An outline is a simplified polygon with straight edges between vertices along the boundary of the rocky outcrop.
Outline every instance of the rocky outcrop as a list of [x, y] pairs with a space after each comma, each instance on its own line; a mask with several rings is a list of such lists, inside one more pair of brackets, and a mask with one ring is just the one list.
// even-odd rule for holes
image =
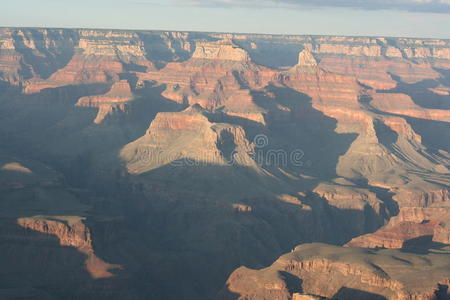
[[[342, 231], [349, 232], [352, 236], [359, 235], [359, 233], [374, 230], [380, 227], [384, 224], [386, 218], [395, 213], [388, 205], [378, 198], [376, 194], [366, 189], [360, 188], [350, 185], [344, 185], [320, 183], [313, 191], [319, 196], [326, 201], [329, 206], [333, 208], [337, 208], [336, 213], [337, 214], [342, 211], [352, 211], [356, 214], [358, 211], [360, 214], [360, 218], [356, 217], [352, 220], [351, 224], [343, 221], [341, 223]], [[344, 215], [341, 216], [337, 215], [335, 219], [345, 219]]]
[[144, 136], [124, 147], [121, 151], [121, 158], [127, 162], [128, 172], [135, 174], [140, 174], [165, 165], [183, 166], [188, 165], [197, 166], [242, 164], [248, 166], [257, 166], [250, 155], [254, 152], [254, 146], [247, 140], [245, 132], [240, 126], [223, 123], [218, 123], [210, 121], [207, 113], [198, 103], [181, 112], [175, 113], [159, 113]]
[[257, 65], [251, 61], [249, 53], [229, 40], [198, 43], [195, 52], [189, 60], [179, 63], [169, 63], [162, 69], [156, 72], [149, 72], [145, 74], [139, 74], [141, 80], [153, 80], [168, 85], [162, 94], [167, 98], [176, 102], [192, 105], [199, 104], [204, 108], [211, 110], [220, 108], [225, 113], [259, 123], [264, 123], [263, 115], [264, 110], [256, 104], [251, 94], [250, 89], [264, 86], [276, 72], [265, 67]]
[[246, 62], [251, 60], [250, 56], [246, 51], [235, 44], [230, 40], [224, 40], [216, 42], [209, 42], [197, 43], [195, 52], [193, 53], [192, 58], [199, 59], [224, 60], [233, 61], [241, 61]]
[[449, 59], [448, 52], [449, 42], [445, 40], [433, 39], [400, 38], [366, 37], [330, 36], [300, 36], [286, 35], [282, 37], [268, 34], [262, 35], [234, 34], [215, 34], [212, 36], [223, 39], [226, 38], [241, 41], [251, 38], [255, 48], [271, 39], [274, 43], [282, 41], [291, 44], [300, 44], [311, 51], [318, 54], [327, 54], [353, 56], [385, 57], [396, 58], [402, 57], [412, 59], [428, 58], [443, 59]]
[[351, 57], [343, 56], [324, 56], [320, 61], [320, 66], [325, 70], [336, 73], [355, 76], [361, 83], [372, 88], [380, 90], [386, 90], [393, 89], [398, 85], [392, 75], [398, 76], [402, 81], [410, 83], [416, 83], [428, 79], [437, 79], [440, 75], [428, 64], [418, 64], [405, 60], [394, 60], [383, 58], [372, 58], [361, 56]]
[[445, 205], [450, 201], [450, 194], [447, 188], [443, 188], [438, 185], [428, 184], [422, 184], [415, 185], [407, 185], [396, 190], [396, 195], [392, 197], [398, 204], [401, 207], [425, 207]]
[[[0, 288], [0, 299], [10, 299], [21, 297], [31, 299], [77, 298], [90, 299], [106, 299], [112, 297], [122, 298], [131, 294], [129, 289], [125, 287], [123, 278], [120, 278], [120, 274], [124, 269], [120, 266], [107, 263], [101, 258], [99, 253], [105, 254], [104, 249], [101, 250], [101, 240], [108, 236], [100, 234], [87, 227], [86, 223], [95, 224], [96, 230], [105, 222], [110, 225], [114, 222], [93, 220], [87, 221], [81, 217], [73, 216], [46, 216], [24, 217], [18, 218], [2, 214], [0, 221], [2, 225], [0, 230], [1, 250], [2, 255], [0, 259], [2, 267], [0, 273], [2, 284]], [[59, 200], [70, 206], [69, 194], [64, 195]], [[29, 204], [22, 202], [21, 209], [30, 208]], [[34, 209], [42, 210], [43, 206], [35, 206]], [[128, 292], [123, 293], [124, 287]], [[117, 260], [117, 257], [108, 259]], [[116, 227], [114, 232], [118, 232]]]
[[327, 72], [318, 66], [315, 59], [309, 51], [305, 50], [300, 53], [298, 64], [287, 72], [280, 75], [279, 80], [288, 86], [311, 97], [314, 105], [328, 105], [337, 106], [341, 105], [349, 107], [355, 106], [358, 102], [358, 98], [361, 88], [353, 77]]
[[91, 234], [89, 230], [83, 222], [83, 219], [78, 217], [45, 217], [38, 216], [31, 218], [21, 218], [17, 220], [17, 224], [24, 228], [43, 233], [56, 236], [59, 240], [60, 246], [64, 246], [76, 248], [80, 252], [86, 255], [85, 265], [86, 269], [92, 277], [96, 279], [103, 278], [108, 278], [114, 276], [109, 270], [120, 268], [120, 266], [107, 263], [95, 255], [92, 243]]
[[389, 299], [432, 299], [438, 290], [438, 284], [445, 284], [449, 280], [448, 272], [449, 264], [446, 253], [422, 256], [415, 254], [408, 254], [397, 251], [388, 250], [370, 251], [362, 249], [337, 247], [323, 244], [307, 244], [297, 247], [290, 253], [282, 256], [273, 264], [267, 268], [259, 270], [253, 270], [242, 267], [229, 276], [226, 287], [222, 290], [216, 299], [228, 299], [227, 295], [234, 295], [235, 299], [291, 299], [299, 296], [293, 296], [292, 290], [320, 296], [347, 299], [363, 298], [368, 299], [378, 299], [382, 297]]
[[26, 82], [24, 91], [29, 94], [36, 93], [46, 88], [53, 88], [68, 85], [82, 84], [101, 83], [115, 81], [119, 80], [119, 74], [125, 72], [131, 68], [143, 71], [154, 68], [153, 63], [147, 60], [143, 43], [135, 33], [107, 31], [83, 30], [78, 31], [79, 41], [73, 56], [67, 65], [53, 73], [48, 79], [32, 78]]
[[320, 43], [313, 51], [322, 54], [328, 54], [328, 53], [345, 55], [352, 56], [359, 56], [376, 57], [381, 56], [381, 51], [382, 47], [378, 45], [374, 44], [358, 45], [348, 45], [336, 43], [329, 43], [323, 42], [325, 43]]
[[429, 207], [425, 208], [419, 207], [406, 207], [401, 209], [398, 215], [390, 219], [389, 223], [374, 233], [356, 237], [346, 244], [351, 247], [376, 248], [388, 248], [399, 249], [413, 247], [425, 247], [427, 242], [419, 239], [427, 239], [446, 244], [448, 244], [448, 228], [446, 225], [450, 219], [450, 207]]
[[414, 117], [415, 118], [446, 122], [450, 122], [450, 112], [447, 110], [429, 109], [423, 108], [413, 102], [413, 101], [409, 96], [404, 94], [384, 93], [375, 93], [370, 103], [373, 107], [381, 111], [402, 116]]
[[301, 51], [299, 55], [298, 64], [298, 66], [303, 67], [317, 67], [318, 64], [311, 52], [305, 49], [306, 50]]
[[434, 228], [433, 233], [433, 241], [439, 243], [446, 244], [450, 244], [450, 220], [443, 220], [438, 223]]
[[76, 105], [84, 107], [96, 107], [99, 109], [96, 117], [94, 123], [98, 124], [102, 122], [107, 115], [112, 113], [118, 110], [122, 112], [126, 110], [126, 103], [134, 98], [130, 86], [127, 80], [121, 80], [121, 81], [114, 83], [111, 88], [106, 94], [97, 96], [89, 96], [83, 97], [79, 99]]
[[[420, 59], [433, 57], [432, 53], [434, 50], [438, 57], [446, 59], [447, 55], [440, 52], [441, 45], [437, 46], [432, 43], [425, 46], [426, 41], [402, 39], [395, 40], [382, 38], [363, 38], [321, 37], [315, 39], [305, 46], [310, 50], [321, 57], [320, 66], [328, 71], [355, 76], [361, 82], [376, 89], [393, 89], [396, 85], [396, 81], [392, 79], [391, 74], [398, 76], [405, 82], [414, 83], [426, 79], [437, 79], [439, 75], [427, 61], [420, 64], [413, 63], [408, 59]], [[422, 43], [422, 50], [418, 44]], [[426, 54], [423, 49], [429, 50]]]
[[74, 54], [75, 48], [78, 41], [78, 36], [76, 32], [70, 30], [54, 29], [3, 29], [0, 33], [0, 74], [0, 78], [15, 85], [23, 84], [26, 80], [34, 78], [47, 78], [55, 71], [65, 66]]

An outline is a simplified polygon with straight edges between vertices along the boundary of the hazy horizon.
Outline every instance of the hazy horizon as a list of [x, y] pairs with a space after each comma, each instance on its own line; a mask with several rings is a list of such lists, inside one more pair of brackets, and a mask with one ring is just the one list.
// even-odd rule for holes
[[399, 0], [384, 0], [360, 2], [353, 0], [327, 1], [317, 1], [313, 4], [308, 0], [294, 1], [290, 0], [268, 1], [238, 0], [178, 1], [168, 1], [163, 4], [147, 1], [129, 0], [125, 1], [115, 0], [110, 1], [102, 0], [88, 2], [84, 0], [76, 2], [68, 1], [43, 0], [38, 2], [29, 0], [20, 0], [3, 4], [4, 8], [0, 13], [0, 27], [41, 27], [143, 30], [186, 31], [269, 34], [298, 35], [384, 36], [401, 37], [435, 38], [450, 39], [450, 2], [446, 0], [434, 0], [423, 2], [416, 0], [403, 1]]
[[450, 38], [431, 37], [423, 36], [407, 36], [385, 35], [378, 35], [336, 34], [320, 34], [298, 33], [299, 34], [291, 33], [277, 33], [255, 32], [249, 32], [241, 31], [243, 32], [231, 31], [216, 31], [196, 30], [192, 30], [160, 29], [156, 29], [148, 28], [150, 29], [134, 28], [108, 27], [84, 27], [66, 26], [68, 27], [60, 26], [0, 26], [0, 28], [14, 28], [21, 29], [25, 28], [32, 29], [48, 29], [87, 30], [102, 30], [109, 31], [107, 30], [120, 31], [132, 31], [165, 32], [180, 32], [203, 33], [233, 34], [240, 35], [261, 35], [284, 36], [331, 36], [354, 37], [375, 37], [398, 38], [437, 39], [442, 40], [450, 40]]
[[450, 0], [166, 0], [163, 4], [148, 0], [15, 0], [4, 4], [0, 19], [0, 299], [72, 300], [347, 300], [450, 299]]

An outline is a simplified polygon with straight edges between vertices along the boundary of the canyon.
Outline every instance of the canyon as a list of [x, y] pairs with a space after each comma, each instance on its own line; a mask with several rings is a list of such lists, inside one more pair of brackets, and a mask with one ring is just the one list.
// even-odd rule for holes
[[191, 32], [73, 29], [0, 28], [0, 264], [0, 298], [9, 299], [274, 299], [449, 299], [450, 267], [450, 41], [435, 39], [269, 35]]

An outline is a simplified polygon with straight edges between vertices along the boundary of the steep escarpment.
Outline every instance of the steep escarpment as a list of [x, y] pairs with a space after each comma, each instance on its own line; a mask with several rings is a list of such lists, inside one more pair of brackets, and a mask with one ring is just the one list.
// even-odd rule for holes
[[[438, 64], [441, 59], [448, 60], [447, 46], [446, 42], [440, 41], [425, 41], [410, 39], [364, 38], [351, 38], [347, 40], [343, 38], [319, 38], [319, 42], [311, 43], [310, 49], [319, 55], [324, 56], [321, 60], [321, 66], [326, 70], [343, 74], [348, 74], [354, 76], [363, 83], [376, 89], [390, 89], [396, 87], [396, 82], [392, 76], [393, 75], [400, 77], [403, 82], [413, 83], [428, 79], [435, 79], [439, 78], [439, 73], [435, 71], [433, 63], [428, 61], [429, 57], [436, 59], [435, 64]], [[419, 65], [414, 61], [420, 61]]]
[[57, 70], [65, 66], [70, 60], [74, 54], [79, 38], [77, 33], [69, 30], [49, 29], [37, 30], [39, 29], [4, 29], [0, 35], [0, 50], [2, 54], [0, 60], [0, 68], [2, 80], [16, 84], [22, 83], [26, 80], [34, 78], [41, 78], [46, 79]]
[[167, 85], [163, 95], [174, 101], [191, 105], [197, 103], [207, 109], [215, 109], [220, 108], [226, 113], [261, 123], [265, 123], [262, 114], [263, 110], [255, 103], [250, 91], [255, 88], [261, 87], [266, 84], [274, 72], [268, 68], [254, 64], [246, 51], [229, 40], [210, 42], [196, 42], [196, 49], [189, 60], [179, 63], [169, 63], [161, 70], [138, 75], [141, 80], [154, 80]]
[[249, 157], [254, 151], [254, 146], [248, 141], [242, 128], [232, 124], [210, 122], [208, 115], [198, 104], [194, 105], [181, 112], [175, 113], [159, 113], [148, 129], [146, 135], [124, 147], [121, 152], [121, 157], [127, 162], [128, 172], [133, 173], [142, 173], [169, 164], [181, 164], [186, 163], [225, 166], [229, 164], [239, 164], [256, 167], [256, 163]]
[[357, 105], [358, 101], [358, 96], [360, 92], [361, 88], [356, 79], [353, 77], [328, 72], [319, 67], [316, 60], [310, 51], [304, 49], [299, 55], [298, 63], [288, 72], [282, 75], [281, 79], [286, 85], [306, 94], [313, 98], [313, 103], [319, 105], [324, 104], [339, 105], [346, 104], [351, 107]]
[[33, 299], [73, 298], [80, 299], [107, 299], [113, 297], [136, 297], [136, 294], [124, 285], [127, 279], [119, 276], [122, 269], [120, 265], [110, 264], [97, 255], [97, 247], [94, 251], [93, 241], [92, 232], [78, 216], [35, 216], [17, 219], [1, 217], [0, 221], [2, 225], [0, 233], [2, 256], [0, 260], [3, 266], [0, 275], [2, 282], [0, 289], [0, 296], [5, 299], [20, 297], [27, 297]]
[[164, 67], [167, 63], [175, 61], [182, 61], [188, 59], [192, 54], [195, 49], [195, 38], [203, 38], [206, 36], [200, 33], [178, 32], [172, 32], [168, 31], [162, 32], [141, 32], [137, 33], [142, 41], [143, 41], [146, 52], [146, 56], [150, 61], [154, 62], [156, 67], [160, 68]]
[[400, 213], [396, 216], [390, 219], [389, 223], [385, 226], [373, 233], [357, 237], [351, 240], [347, 245], [351, 247], [376, 248], [392, 248], [396, 249], [420, 247], [426, 247], [429, 242], [435, 242], [445, 244], [449, 244], [448, 239], [448, 229], [447, 224], [450, 219], [449, 210], [447, 206], [437, 204], [431, 207], [409, 207], [401, 208]]
[[222, 40], [224, 41], [213, 42], [197, 43], [195, 52], [193, 53], [192, 58], [203, 59], [221, 60], [230, 61], [234, 61], [247, 62], [251, 60], [250, 55], [243, 49], [236, 45], [230, 40]]
[[[380, 38], [363, 37], [291, 36], [284, 38], [269, 36], [254, 37], [251, 41], [244, 35], [220, 35], [220, 37], [233, 38], [246, 47], [259, 62], [275, 66], [289, 66], [295, 64], [296, 55], [300, 50], [305, 49], [316, 55], [320, 62], [320, 66], [326, 70], [344, 75], [352, 75], [366, 85], [378, 89], [390, 89], [396, 86], [395, 76], [399, 77], [406, 82], [412, 83], [427, 79], [438, 79], [440, 75], [433, 67], [442, 68], [448, 68], [448, 41], [430, 39], [426, 40], [402, 38]], [[278, 52], [283, 55], [275, 56], [273, 49], [282, 48]]]
[[320, 244], [307, 244], [297, 247], [290, 253], [282, 256], [273, 264], [267, 268], [259, 270], [253, 270], [243, 267], [235, 271], [228, 280], [226, 286], [218, 295], [216, 299], [294, 299], [303, 293], [327, 297], [335, 297], [341, 299], [353, 299], [357, 298], [370, 299], [412, 299], [431, 299], [437, 295], [444, 297], [449, 297], [445, 288], [449, 281], [448, 275], [449, 261], [447, 257], [448, 253], [431, 253], [427, 255], [410, 254], [389, 250], [370, 251], [365, 249], [345, 248]]
[[36, 216], [31, 218], [21, 218], [17, 220], [17, 224], [22, 227], [31, 230], [39, 232], [44, 234], [56, 236], [59, 240], [60, 246], [72, 247], [76, 249], [80, 252], [86, 255], [85, 266], [90, 275], [95, 279], [112, 277], [114, 275], [108, 270], [120, 268], [120, 266], [106, 263], [95, 255], [92, 243], [91, 234], [88, 228], [83, 224], [83, 220], [81, 218], [73, 217], [48, 217]]
[[89, 30], [83, 30], [78, 32], [79, 38], [74, 55], [64, 68], [59, 69], [46, 79], [32, 78], [26, 82], [25, 93], [35, 93], [47, 88], [54, 88], [67, 85], [80, 84], [85, 84], [116, 81], [119, 79], [119, 74], [128, 70], [145, 70], [154, 68], [152, 63], [145, 58], [146, 53], [143, 44], [135, 33], [105, 31], [101, 32]]
[[121, 80], [121, 81], [114, 83], [111, 88], [106, 94], [97, 96], [89, 96], [83, 97], [79, 99], [76, 105], [78, 106], [91, 107], [98, 107], [98, 113], [93, 123], [101, 123], [107, 115], [117, 110], [124, 112], [126, 108], [126, 103], [131, 100], [132, 100], [133, 96], [129, 83], [125, 80]]
[[370, 103], [373, 107], [381, 111], [393, 114], [410, 117], [422, 119], [427, 119], [435, 121], [450, 122], [450, 115], [448, 110], [430, 109], [423, 108], [413, 102], [413, 100], [408, 96], [404, 94], [386, 93], [378, 93], [373, 95], [373, 99]]

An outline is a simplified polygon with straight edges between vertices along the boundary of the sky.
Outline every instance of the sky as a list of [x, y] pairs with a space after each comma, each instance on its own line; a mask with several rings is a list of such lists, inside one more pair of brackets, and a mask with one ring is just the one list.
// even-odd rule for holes
[[8, 0], [1, 4], [0, 17], [0, 26], [11, 27], [105, 28], [124, 29], [195, 31], [284, 34], [337, 35], [366, 36], [380, 36], [450, 38], [450, 0], [167, 0], [163, 1], [149, 0]]

